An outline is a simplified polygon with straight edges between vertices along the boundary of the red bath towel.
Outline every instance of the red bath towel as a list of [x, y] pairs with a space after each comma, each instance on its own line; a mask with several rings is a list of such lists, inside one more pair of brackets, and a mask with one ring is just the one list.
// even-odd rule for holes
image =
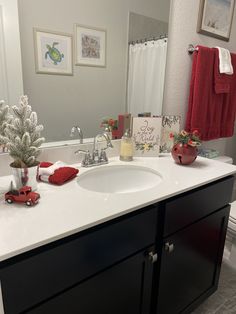
[[205, 141], [211, 140], [223, 137], [231, 137], [234, 133], [234, 125], [236, 109], [236, 54], [231, 54], [232, 63], [234, 70], [234, 74], [226, 77], [226, 80], [219, 76], [217, 78], [216, 67], [218, 60], [218, 50], [215, 48], [211, 48], [199, 46], [193, 57], [192, 74], [190, 86], [190, 92], [186, 124], [186, 130], [191, 132], [194, 130], [198, 130], [201, 135], [201, 139]]

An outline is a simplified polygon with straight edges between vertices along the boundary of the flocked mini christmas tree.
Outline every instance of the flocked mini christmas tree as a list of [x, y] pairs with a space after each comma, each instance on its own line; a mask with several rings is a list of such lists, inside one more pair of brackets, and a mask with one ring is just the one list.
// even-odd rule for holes
[[0, 103], [0, 136], [0, 145], [4, 145], [6, 144], [6, 140], [4, 136], [5, 136], [5, 131], [7, 124], [11, 122], [12, 117], [9, 112], [10, 112], [10, 109], [8, 105], [7, 106], [3, 100], [1, 100]]
[[38, 124], [37, 118], [37, 114], [33, 112], [31, 107], [28, 103], [28, 96], [22, 96], [18, 106], [13, 106], [12, 108], [14, 116], [12, 120], [6, 124], [3, 136], [0, 133], [0, 142], [6, 143], [6, 145], [10, 155], [14, 160], [13, 167], [30, 167], [38, 165], [37, 158], [41, 152], [39, 148], [45, 140], [41, 135], [41, 131], [43, 130], [43, 126]]

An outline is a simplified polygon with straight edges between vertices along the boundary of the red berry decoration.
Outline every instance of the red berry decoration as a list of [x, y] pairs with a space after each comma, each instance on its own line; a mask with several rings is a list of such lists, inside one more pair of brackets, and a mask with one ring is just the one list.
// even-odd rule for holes
[[174, 134], [174, 145], [171, 152], [172, 156], [176, 163], [183, 165], [188, 165], [194, 162], [197, 157], [198, 152], [197, 145], [198, 147], [201, 143], [201, 142], [199, 138], [199, 132], [197, 131], [192, 132], [194, 133], [189, 133], [184, 130], [178, 134]]

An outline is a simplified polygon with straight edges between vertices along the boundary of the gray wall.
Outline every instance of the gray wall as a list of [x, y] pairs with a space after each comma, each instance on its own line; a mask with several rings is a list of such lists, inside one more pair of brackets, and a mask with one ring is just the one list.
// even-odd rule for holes
[[[101, 118], [105, 116], [116, 116], [125, 110], [127, 62], [128, 24], [128, 12], [130, 11], [164, 21], [168, 21], [169, 13], [169, 0], [101, 0], [97, 1], [91, 0], [19, 0], [19, 10], [22, 56], [24, 89], [30, 100], [33, 109], [37, 111], [40, 121], [45, 127], [45, 136], [48, 141], [62, 140], [68, 138], [69, 129], [75, 124], [79, 124], [84, 131], [85, 137], [93, 137], [98, 131]], [[74, 76], [45, 75], [45, 74], [35, 74], [33, 40], [33, 27], [43, 28], [48, 30], [59, 31], [73, 34], [74, 23], [104, 28], [107, 30], [107, 68], [74, 66]]]
[[129, 16], [129, 42], [135, 41], [147, 38], [158, 37], [162, 35], [167, 35], [168, 33], [168, 22], [165, 22], [155, 19], [131, 12]]
[[[183, 128], [187, 109], [192, 61], [192, 56], [187, 54], [188, 45], [190, 44], [197, 45], [198, 44], [211, 47], [219, 46], [227, 48], [232, 52], [236, 52], [236, 9], [234, 12], [234, 17], [231, 34], [230, 41], [226, 42], [215, 38], [198, 34], [196, 31], [199, 7], [199, 0], [172, 0], [171, 6], [169, 30], [168, 49], [167, 61], [166, 80], [164, 96], [163, 112], [166, 114], [177, 114], [182, 116], [182, 126]], [[232, 138], [216, 140], [204, 143], [205, 147], [213, 148], [219, 150], [221, 154], [225, 154], [234, 158], [236, 163], [236, 136], [232, 137]]]

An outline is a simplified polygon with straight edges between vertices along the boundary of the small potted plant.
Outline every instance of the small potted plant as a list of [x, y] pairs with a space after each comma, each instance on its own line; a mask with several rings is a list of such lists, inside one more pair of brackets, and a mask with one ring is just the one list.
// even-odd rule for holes
[[0, 137], [1, 135], [0, 142], [0, 152], [5, 152], [6, 148], [6, 144], [4, 136], [5, 136], [5, 131], [7, 124], [11, 122], [12, 117], [10, 114], [10, 109], [8, 105], [5, 105], [5, 103], [2, 99], [0, 102]]
[[187, 132], [183, 130], [179, 133], [170, 133], [170, 138], [172, 138], [174, 142], [174, 144], [171, 152], [172, 156], [176, 163], [184, 165], [192, 164], [190, 163], [194, 162], [197, 157], [198, 151], [197, 146], [201, 145], [201, 141], [199, 137], [199, 132], [196, 130], [191, 133]]
[[118, 124], [118, 120], [111, 118], [103, 118], [100, 126], [101, 127], [106, 131], [111, 132], [112, 134], [112, 139], [116, 139], [117, 138]]
[[12, 119], [6, 123], [3, 136], [0, 133], [0, 142], [5, 144], [8, 150], [9, 154], [14, 160], [10, 165], [12, 168], [16, 186], [17, 190], [18, 189], [25, 185], [29, 186], [35, 191], [37, 187], [37, 181], [36, 179], [38, 170], [39, 162], [37, 158], [41, 152], [39, 148], [45, 140], [41, 135], [41, 131], [43, 130], [43, 126], [38, 124], [36, 112], [33, 112], [31, 107], [28, 103], [28, 97], [23, 95], [20, 99], [19, 106], [12, 106], [13, 115]]

